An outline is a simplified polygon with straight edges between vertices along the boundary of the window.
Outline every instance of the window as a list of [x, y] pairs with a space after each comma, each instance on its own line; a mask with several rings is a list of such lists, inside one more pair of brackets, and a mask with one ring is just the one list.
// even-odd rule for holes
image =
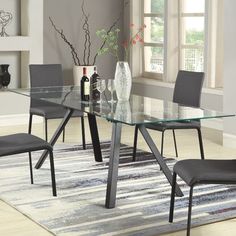
[[180, 43], [179, 47], [180, 53], [179, 51], [180, 61], [180, 69], [191, 71], [197, 71], [201, 72], [204, 71], [204, 65], [205, 33], [205, 0], [180, 0]]
[[161, 79], [164, 71], [164, 52], [165, 30], [165, 0], [143, 0], [143, 22], [146, 26], [144, 33], [144, 44], [143, 51], [144, 57], [143, 66], [145, 75], [151, 77], [154, 75]]
[[132, 69], [135, 76], [143, 76], [149, 78], [153, 78], [167, 82], [175, 82], [176, 77], [178, 70], [184, 70], [201, 72], [205, 72], [205, 81], [204, 86], [210, 88], [222, 88], [223, 84], [223, 69], [222, 71], [223, 60], [223, 0], [176, 0], [172, 1], [168, 0], [132, 0], [132, 20], [138, 24], [145, 24], [144, 37], [144, 43], [142, 49], [137, 49], [132, 52]]

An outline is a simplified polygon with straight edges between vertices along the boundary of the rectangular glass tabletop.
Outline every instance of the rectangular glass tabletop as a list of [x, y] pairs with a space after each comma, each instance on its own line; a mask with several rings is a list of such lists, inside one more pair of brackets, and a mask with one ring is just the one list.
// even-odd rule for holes
[[119, 101], [110, 102], [106, 93], [103, 94], [101, 102], [89, 101], [90, 102], [81, 101], [80, 90], [80, 86], [63, 86], [61, 87], [46, 87], [23, 89], [8, 89], [10, 91], [36, 99], [60, 105], [104, 118], [110, 121], [124, 123], [130, 125], [154, 123], [173, 121], [179, 121], [194, 120], [225, 117], [234, 116], [231, 114], [224, 114], [221, 112], [185, 106], [168, 101], [162, 100], [131, 94], [130, 100], [126, 102]]
[[[91, 101], [87, 102], [81, 101], [80, 87], [74, 86], [64, 86], [60, 87], [44, 87], [28, 89], [22, 89], [10, 90], [10, 91], [39, 100], [56, 104], [69, 108], [50, 141], [50, 145], [54, 145], [71, 116], [74, 110], [79, 110], [88, 114], [90, 129], [94, 151], [95, 160], [102, 161], [101, 151], [98, 132], [96, 122], [96, 115], [109, 121], [113, 122], [112, 127], [111, 148], [110, 153], [105, 206], [109, 208], [115, 207], [116, 200], [117, 184], [118, 170], [122, 123], [130, 125], [138, 125], [136, 127], [140, 132], [148, 145], [171, 186], [172, 184], [172, 174], [162, 157], [146, 128], [145, 124], [173, 121], [178, 121], [195, 120], [233, 116], [229, 114], [224, 114], [220, 112], [207, 110], [198, 108], [188, 107], [168, 101], [155, 99], [143, 96], [131, 95], [130, 101], [124, 102], [119, 101], [111, 102], [108, 94], [103, 94], [101, 103]], [[36, 165], [36, 168], [40, 168], [44, 162], [47, 156], [47, 151], [45, 151], [40, 158]], [[176, 194], [179, 196], [184, 196], [178, 184], [176, 184]]]

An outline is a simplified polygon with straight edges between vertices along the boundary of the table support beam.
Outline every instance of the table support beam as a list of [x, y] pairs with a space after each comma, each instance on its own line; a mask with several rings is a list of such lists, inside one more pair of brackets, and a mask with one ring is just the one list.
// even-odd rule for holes
[[122, 124], [120, 123], [113, 123], [112, 130], [112, 135], [111, 146], [109, 163], [108, 178], [107, 183], [106, 202], [105, 204], [106, 208], [113, 208], [115, 207], [116, 199], [117, 186], [118, 168], [119, 163], [120, 145], [121, 136]]
[[[112, 132], [111, 148], [110, 152], [109, 167], [108, 174], [107, 187], [106, 198], [105, 207], [110, 209], [115, 207], [116, 203], [117, 182], [118, 176], [118, 168], [119, 162], [120, 146], [121, 136], [122, 124], [120, 123], [113, 123]], [[172, 174], [170, 170], [166, 164], [152, 139], [144, 125], [139, 125], [138, 128], [155, 157], [163, 172], [170, 184], [171, 186], [172, 184]], [[179, 196], [183, 196], [183, 193], [177, 183], [176, 185], [176, 195]]]
[[101, 150], [99, 137], [97, 125], [96, 118], [96, 116], [91, 114], [88, 114], [88, 118], [90, 129], [91, 136], [93, 147], [95, 159], [96, 162], [102, 162], [102, 155]]
[[[150, 149], [154, 155], [156, 159], [168, 181], [171, 185], [172, 187], [172, 181], [173, 183], [172, 177], [173, 179], [172, 174], [170, 170], [163, 159], [163, 158], [157, 148], [151, 137], [146, 128], [145, 125], [139, 125], [138, 127], [141, 133], [144, 138]], [[183, 194], [177, 183], [176, 186], [176, 195], [182, 198]]]

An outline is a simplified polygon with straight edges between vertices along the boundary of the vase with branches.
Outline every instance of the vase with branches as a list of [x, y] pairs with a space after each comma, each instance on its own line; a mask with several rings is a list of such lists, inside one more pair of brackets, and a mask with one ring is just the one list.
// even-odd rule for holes
[[[70, 50], [74, 64], [73, 72], [74, 76], [74, 81], [75, 85], [79, 85], [79, 80], [82, 76], [82, 68], [80, 67], [87, 67], [88, 75], [89, 76], [93, 75], [92, 74], [97, 61], [98, 56], [100, 55], [99, 52], [105, 47], [106, 43], [106, 39], [103, 40], [98, 50], [92, 55], [93, 54], [91, 48], [92, 44], [91, 40], [90, 21], [90, 15], [86, 12], [85, 5], [85, 1], [83, 1], [81, 6], [81, 10], [83, 18], [83, 22], [82, 29], [84, 33], [84, 37], [83, 48], [81, 51], [77, 50], [73, 44], [70, 41], [64, 32], [64, 30], [57, 27], [55, 23], [51, 17], [49, 17], [51, 24], [55, 31], [59, 34], [61, 38], [67, 45]], [[119, 22], [122, 17], [123, 12], [121, 10], [118, 16], [108, 29], [105, 30], [106, 34], [109, 35], [109, 33], [113, 31], [113, 30]], [[125, 6], [129, 3], [125, 2]]]
[[[108, 53], [112, 55], [116, 58], [117, 62], [115, 74], [115, 84], [116, 92], [118, 100], [123, 101], [128, 101], [130, 96], [132, 81], [131, 73], [128, 62], [129, 55], [131, 48], [139, 43], [144, 43], [143, 37], [143, 33], [146, 26], [144, 25], [140, 27], [136, 28], [135, 24], [130, 24], [130, 35], [128, 39], [126, 39], [121, 43], [119, 43], [119, 35], [121, 31], [119, 28], [112, 30], [107, 34], [105, 29], [101, 29], [96, 32], [98, 37], [105, 41], [105, 46], [98, 51], [98, 55], [100, 55]], [[119, 56], [121, 50], [124, 50], [124, 59], [122, 61]]]

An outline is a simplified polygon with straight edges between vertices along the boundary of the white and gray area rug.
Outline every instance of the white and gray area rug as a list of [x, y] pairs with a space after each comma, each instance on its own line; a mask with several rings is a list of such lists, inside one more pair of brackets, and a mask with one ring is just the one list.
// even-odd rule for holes
[[[176, 198], [175, 219], [173, 224], [168, 224], [168, 219], [170, 196], [170, 187], [156, 162], [150, 153], [139, 150], [137, 153], [139, 161], [132, 163], [132, 147], [121, 145], [121, 154], [116, 208], [108, 209], [104, 208], [110, 144], [104, 141], [101, 145], [104, 159], [103, 163], [94, 162], [92, 146], [88, 145], [86, 150], [82, 150], [81, 146], [61, 144], [55, 147], [55, 161], [58, 197], [52, 197], [49, 166], [48, 162], [39, 170], [35, 170], [35, 184], [30, 186], [29, 177], [28, 158], [27, 154], [0, 158], [0, 198], [46, 228], [55, 235], [62, 236], [75, 236], [84, 235], [95, 236], [136, 235], [155, 236], [163, 233], [176, 231], [186, 228], [188, 197], [189, 188], [179, 181], [185, 196], [181, 198]], [[236, 186], [212, 185], [195, 187], [193, 205], [193, 226], [200, 225], [234, 217], [236, 216]], [[166, 158], [167, 165], [172, 168], [175, 160]], [[33, 158], [36, 163], [40, 153], [34, 153]]]

